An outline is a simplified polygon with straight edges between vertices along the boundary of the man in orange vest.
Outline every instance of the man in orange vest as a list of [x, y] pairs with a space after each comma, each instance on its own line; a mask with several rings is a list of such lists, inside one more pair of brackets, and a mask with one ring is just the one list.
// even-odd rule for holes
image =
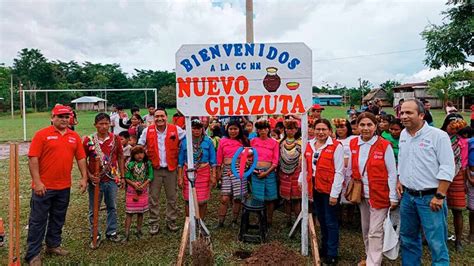
[[177, 171], [179, 147], [180, 142], [185, 136], [185, 131], [178, 126], [171, 124], [167, 124], [167, 113], [164, 108], [160, 107], [155, 109], [154, 118], [155, 123], [144, 130], [138, 142], [139, 145], [146, 145], [147, 155], [153, 166], [154, 170], [154, 179], [151, 183], [149, 192], [150, 226], [150, 234], [157, 234], [159, 230], [159, 203], [161, 188], [164, 184], [167, 203], [166, 214], [167, 226], [170, 231], [177, 231], [178, 229], [175, 222], [177, 217], [177, 209], [176, 205], [177, 193]]

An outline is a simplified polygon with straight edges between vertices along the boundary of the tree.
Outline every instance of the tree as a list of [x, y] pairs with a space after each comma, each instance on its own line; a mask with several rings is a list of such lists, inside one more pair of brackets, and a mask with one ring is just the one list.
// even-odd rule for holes
[[[462, 70], [458, 70], [443, 74], [442, 76], [438, 76], [431, 79], [428, 83], [430, 88], [428, 92], [431, 94], [436, 96], [443, 100], [443, 103], [446, 103], [449, 99], [453, 99], [458, 98], [464, 96], [470, 96], [474, 95], [474, 71]], [[459, 86], [460, 82], [466, 83], [463, 87]]]
[[473, 5], [470, 0], [449, 0], [446, 5], [454, 5], [442, 13], [447, 21], [439, 25], [429, 24], [421, 34], [422, 38], [426, 41], [426, 56], [424, 63], [431, 68], [438, 69], [443, 66], [448, 67], [457, 67], [467, 63], [474, 65], [473, 61], [467, 59], [474, 54], [474, 26]]
[[173, 86], [164, 86], [166, 87], [162, 87], [158, 92], [158, 96], [157, 94], [158, 100], [158, 105], [165, 107], [175, 107], [176, 105], [176, 88]]
[[401, 83], [397, 81], [393, 80], [388, 80], [381, 84], [380, 83], [380, 88], [384, 89], [387, 93], [388, 97], [388, 101], [391, 103], [393, 103], [394, 99], [393, 88], [398, 86], [402, 84]]

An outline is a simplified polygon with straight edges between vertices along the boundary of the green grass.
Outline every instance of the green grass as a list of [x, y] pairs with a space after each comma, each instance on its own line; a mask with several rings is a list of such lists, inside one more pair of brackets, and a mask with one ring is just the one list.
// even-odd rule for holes
[[[73, 253], [65, 258], [46, 256], [44, 261], [49, 264], [98, 264], [102, 265], [129, 264], [171, 264], [175, 262], [180, 242], [181, 232], [171, 233], [165, 229], [164, 214], [162, 210], [161, 232], [153, 237], [148, 234], [148, 226], [144, 228], [145, 234], [141, 241], [134, 237], [126, 244], [116, 244], [105, 242], [98, 250], [93, 251], [88, 248], [89, 240], [87, 212], [88, 208], [87, 194], [80, 194], [77, 188], [78, 172], [75, 167], [73, 172], [74, 186], [71, 193], [71, 200], [63, 233], [63, 246]], [[235, 252], [240, 250], [251, 251], [257, 249], [259, 245], [245, 244], [237, 241], [238, 229], [226, 228], [219, 230], [211, 230], [216, 265], [240, 264], [239, 260], [231, 255]], [[364, 255], [364, 247], [360, 229], [352, 229], [342, 225], [340, 237], [340, 265], [355, 265]], [[26, 241], [27, 231], [24, 227], [28, 224], [29, 202], [31, 194], [30, 183], [26, 157], [22, 156], [20, 161], [21, 229], [21, 253], [22, 259], [26, 248]], [[288, 239], [287, 235], [289, 230], [285, 225], [286, 221], [283, 214], [279, 211], [275, 211], [274, 226], [270, 232], [270, 240], [277, 240], [293, 250], [299, 251], [300, 245], [299, 231], [294, 239]], [[5, 173], [0, 180], [0, 215], [6, 223], [5, 227], [8, 231], [8, 202], [9, 196], [7, 175], [9, 164], [9, 160], [0, 160], [0, 172]], [[8, 117], [0, 117], [0, 141], [15, 140], [22, 139], [21, 119], [12, 120]], [[456, 265], [474, 265], [474, 246], [465, 244], [465, 249], [463, 253], [456, 253], [451, 242], [449, 246], [452, 263]], [[30, 139], [34, 131], [50, 124], [46, 112], [36, 114], [28, 114], [29, 122], [28, 136]], [[96, 113], [80, 112], [78, 131], [82, 136], [95, 131], [91, 123]], [[210, 228], [217, 223], [218, 194], [218, 190], [213, 190], [206, 223]], [[119, 192], [118, 205], [119, 231], [123, 234], [124, 212], [124, 190]], [[327, 118], [345, 117], [345, 108], [339, 107], [328, 107], [322, 115]], [[184, 205], [181, 192], [178, 193], [178, 206], [179, 212], [178, 225], [182, 227], [184, 219]], [[0, 265], [7, 265], [8, 245], [0, 249]], [[440, 126], [444, 114], [438, 110], [433, 111], [436, 126]], [[429, 250], [424, 246], [424, 264], [429, 264], [430, 260]], [[101, 227], [104, 228], [105, 212], [101, 211], [100, 215]], [[449, 221], [449, 231], [453, 233], [452, 218], [450, 214]], [[468, 222], [465, 218], [464, 233], [468, 232]], [[165, 207], [164, 195], [160, 206]], [[307, 257], [306, 263], [311, 264], [311, 258]], [[175, 110], [169, 110], [169, 119]], [[393, 263], [399, 265], [400, 260]], [[190, 262], [189, 255], [186, 262]], [[136, 225], [134, 220], [132, 228]]]

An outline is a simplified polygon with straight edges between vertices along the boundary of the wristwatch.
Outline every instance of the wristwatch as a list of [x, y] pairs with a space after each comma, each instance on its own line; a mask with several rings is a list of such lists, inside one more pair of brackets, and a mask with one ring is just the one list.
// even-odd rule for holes
[[439, 192], [438, 191], [435, 195], [436, 198], [439, 199], [445, 199], [446, 197], [447, 196]]

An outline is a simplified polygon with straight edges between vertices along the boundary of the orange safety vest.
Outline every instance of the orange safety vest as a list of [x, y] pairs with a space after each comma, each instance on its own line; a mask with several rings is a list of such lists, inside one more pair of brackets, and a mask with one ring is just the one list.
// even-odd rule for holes
[[[179, 144], [180, 142], [177, 127], [172, 124], [167, 124], [165, 142], [166, 159], [168, 167], [168, 170], [172, 171], [176, 170], [178, 163]], [[160, 158], [158, 146], [157, 134], [156, 129], [156, 125], [150, 125], [147, 130], [146, 142], [147, 148], [147, 155], [152, 164], [155, 169], [160, 169]]]
[[[384, 158], [387, 147], [391, 145], [390, 142], [380, 137], [378, 137], [377, 141], [371, 146], [366, 164], [366, 170], [368, 178], [369, 193], [370, 197], [369, 202], [372, 207], [376, 209], [388, 208], [390, 205], [388, 179], [388, 171], [386, 167]], [[359, 155], [360, 145], [358, 145], [358, 138], [354, 138], [350, 142], [351, 159], [352, 169], [352, 178], [358, 180], [362, 179], [359, 168]]]
[[[334, 158], [334, 154], [336, 149], [341, 143], [333, 139], [333, 144], [325, 147], [321, 152], [318, 159], [316, 166], [317, 170], [314, 177], [315, 181], [314, 188], [317, 191], [321, 193], [330, 194], [334, 180], [335, 171]], [[313, 176], [312, 166], [314, 158], [313, 159], [314, 153], [310, 143], [308, 143], [305, 153], [305, 156], [307, 164], [307, 172], [308, 192], [310, 196], [312, 196], [313, 184], [312, 178]]]

